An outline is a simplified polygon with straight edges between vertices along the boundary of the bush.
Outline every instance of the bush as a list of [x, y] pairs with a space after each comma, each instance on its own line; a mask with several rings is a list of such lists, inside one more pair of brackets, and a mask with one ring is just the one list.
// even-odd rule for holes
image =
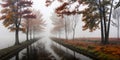
[[90, 45], [86, 48], [90, 49], [94, 49], [95, 47]]

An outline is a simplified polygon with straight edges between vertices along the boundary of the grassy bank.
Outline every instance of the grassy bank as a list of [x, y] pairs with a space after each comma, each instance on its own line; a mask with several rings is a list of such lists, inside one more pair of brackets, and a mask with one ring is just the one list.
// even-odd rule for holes
[[38, 40], [38, 38], [28, 41], [23, 42], [19, 45], [16, 45], [6, 48], [0, 50], [0, 60], [4, 60], [10, 58], [16, 54], [23, 49], [30, 45]]
[[[85, 42], [75, 41], [77, 42], [73, 41], [70, 41], [72, 40], [68, 41], [64, 40], [65, 39], [52, 38], [52, 40], [70, 49], [79, 53], [87, 56], [95, 60], [120, 60], [119, 49], [119, 47], [114, 47], [115, 46], [109, 45], [111, 46], [107, 45], [105, 46], [97, 45], [92, 44], [94, 45], [90, 44], [92, 43], [88, 43], [86, 44]], [[113, 54], [111, 51], [114, 51], [116, 52], [116, 53]], [[112, 47], [114, 50], [110, 50], [110, 47], [112, 49]], [[117, 52], [116, 51], [117, 50], [119, 51]], [[115, 50], [114, 48], [115, 48], [116, 48]]]

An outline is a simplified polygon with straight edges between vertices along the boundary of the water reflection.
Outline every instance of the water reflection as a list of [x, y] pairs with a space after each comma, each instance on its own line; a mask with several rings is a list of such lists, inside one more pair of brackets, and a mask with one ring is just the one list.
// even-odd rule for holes
[[19, 51], [16, 55], [16, 60], [19, 60]]
[[52, 54], [45, 49], [45, 44], [41, 42], [37, 42], [36, 44], [32, 44], [31, 46], [27, 47], [27, 49], [25, 53], [23, 53], [24, 55], [22, 58], [22, 60], [55, 60], [55, 58], [56, 57], [52, 56]]
[[37, 52], [35, 48], [31, 46], [29, 46], [26, 48], [26, 52], [23, 53], [23, 56], [21, 60], [35, 60], [33, 59], [38, 60], [35, 58], [37, 58], [36, 54], [37, 56]]
[[[72, 60], [70, 59], [75, 60], [93, 60], [83, 55], [71, 50], [67, 48], [52, 41], [50, 38], [46, 37], [44, 38], [43, 38], [29, 46], [28, 46], [23, 50], [20, 52], [16, 54], [17, 55], [10, 59], [11, 60], [61, 60], [66, 59], [69, 60], [67, 59]], [[52, 47], [54, 44], [54, 48]], [[56, 49], [57, 47], [57, 51]], [[59, 55], [60, 54], [62, 55]]]

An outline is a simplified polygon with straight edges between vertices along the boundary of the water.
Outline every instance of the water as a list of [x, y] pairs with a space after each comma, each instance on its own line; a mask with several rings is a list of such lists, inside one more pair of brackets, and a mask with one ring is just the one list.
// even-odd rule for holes
[[[51, 49], [51, 43], [52, 43], [50, 39], [47, 37], [45, 37], [41, 39], [31, 45], [31, 46], [35, 46], [40, 43], [41, 43], [41, 42], [45, 44], [45, 49], [49, 52], [50, 52], [52, 56], [54, 56], [53, 60], [55, 58], [57, 60], [59, 60], [60, 59], [58, 55]], [[19, 59], [21, 60], [24, 55], [22, 54], [27, 52], [27, 49], [26, 48], [24, 49], [23, 50], [19, 52]], [[13, 57], [8, 60], [15, 60], [16, 56]], [[52, 58], [51, 57], [51, 59], [52, 59]]]
[[56, 57], [57, 60], [61, 59], [60, 58], [52, 49], [51, 47], [52, 41], [48, 38], [50, 37], [47, 37], [42, 39], [39, 41], [45, 43], [45, 49], [52, 53], [53, 56]]
[[51, 46], [52, 42], [49, 38], [50, 37], [45, 37], [39, 40], [39, 41], [34, 44], [36, 44], [40, 42], [44, 43], [45, 45], [45, 49], [51, 53], [51, 54], [58, 60], [61, 58], [52, 50]]
[[[74, 56], [74, 52], [73, 51], [63, 46], [58, 44], [59, 43], [53, 42], [53, 44], [54, 44], [58, 47], [59, 47], [64, 51], [66, 51], [66, 48], [67, 50], [67, 54], [68, 53]], [[86, 56], [85, 56], [82, 54], [75, 52], [75, 57], [80, 60], [92, 60], [92, 59]]]
[[[56, 54], [51, 47], [52, 44], [57, 44], [57, 45], [54, 46], [60, 47], [63, 51], [66, 51], [66, 47], [62, 46], [61, 46], [50, 39], [49, 37], [43, 37], [43, 38], [32, 44], [32, 45], [36, 46], [37, 44], [41, 43], [41, 42], [45, 44], [45, 49], [49, 52], [50, 52], [52, 56], [55, 56], [53, 57], [57, 60], [61, 60], [61, 57], [58, 57], [60, 56]], [[92, 59], [83, 55], [76, 52], [75, 53], [76, 58], [78, 58], [80, 60], [92, 60]], [[19, 58], [21, 59], [23, 57], [23, 53], [24, 53], [28, 52], [26, 51], [27, 49], [26, 48], [24, 49], [23, 50], [19, 52]], [[74, 56], [74, 54], [72, 50], [68, 49], [67, 48], [68, 51], [67, 52], [73, 56]], [[15, 56], [10, 59], [11, 60], [15, 60]]]
[[[26, 52], [26, 48], [24, 49], [23, 50], [19, 52], [19, 59], [21, 60], [21, 59], [24, 55], [22, 54]], [[9, 59], [10, 60], [17, 60], [15, 58], [17, 57], [15, 56]]]

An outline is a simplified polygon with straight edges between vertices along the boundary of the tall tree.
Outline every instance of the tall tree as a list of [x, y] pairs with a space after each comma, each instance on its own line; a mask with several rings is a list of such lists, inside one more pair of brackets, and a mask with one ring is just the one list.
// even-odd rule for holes
[[[86, 24], [84, 25], [83, 26], [83, 30], [85, 30], [89, 29], [91, 32], [95, 30], [100, 28], [99, 23], [101, 26], [101, 41], [104, 45], [105, 44], [109, 43], [109, 34], [111, 21], [111, 17], [113, 6], [113, 4], [114, 0], [70, 0], [64, 1], [62, 0], [63, 3], [62, 6], [61, 6], [56, 9], [56, 13], [61, 14], [71, 15], [70, 14], [71, 11], [69, 11], [69, 7], [71, 7], [71, 3], [72, 4], [76, 2], [80, 3], [79, 4], [76, 9], [77, 9], [76, 12], [77, 13], [82, 13], [83, 15], [83, 19], [82, 21]], [[81, 11], [79, 9], [80, 5], [87, 5], [87, 8], [85, 10]], [[55, 0], [50, 1], [52, 0], [47, 0], [48, 6], [52, 4], [51, 3], [55, 1]]]
[[113, 18], [116, 19], [116, 23], [114, 23], [114, 26], [118, 27], [117, 28], [117, 35], [119, 41], [120, 28], [120, 20], [119, 22], [120, 18], [120, 11], [119, 13], [120, 7], [119, 9], [120, 4], [120, 0], [119, 1], [115, 7], [113, 13]]
[[[99, 23], [101, 23], [101, 34], [102, 40], [100, 41], [104, 44], [105, 44], [109, 43], [108, 39], [109, 41], [109, 35], [110, 25], [112, 12], [113, 6], [113, 0], [110, 1], [106, 0], [95, 0], [93, 1], [89, 1], [89, 6], [85, 11], [84, 9], [83, 16], [84, 17], [83, 21], [85, 21], [85, 24], [83, 28], [85, 29], [83, 30], [90, 29], [92, 31], [97, 29], [99, 27]], [[88, 14], [87, 14], [85, 13], [90, 13]], [[88, 15], [90, 14], [91, 14], [92, 15]], [[109, 6], [111, 7], [108, 7]], [[92, 19], [89, 19], [90, 18]], [[88, 25], [89, 24], [91, 25]]]
[[61, 33], [63, 32], [64, 28], [64, 22], [62, 18], [57, 16], [57, 14], [55, 12], [54, 15], [53, 13], [51, 17], [52, 23], [54, 26], [51, 32], [54, 34], [56, 34], [56, 32], [59, 36], [60, 39], [61, 37]]
[[28, 37], [29, 32], [30, 28], [31, 19], [35, 19], [37, 17], [33, 14], [28, 15], [23, 17], [27, 20], [25, 21], [26, 23], [26, 40], [28, 41], [29, 40]]
[[[68, 30], [70, 30], [73, 29], [74, 31], [73, 32], [75, 32], [75, 27], [76, 27], [76, 24], [74, 24], [74, 27], [72, 26], [72, 28], [71, 28], [71, 23], [73, 23], [73, 22], [70, 22], [71, 19], [69, 19], [70, 18], [70, 16], [75, 16], [76, 14], [79, 14], [79, 12], [77, 11], [77, 9], [74, 9], [74, 10], [70, 11], [70, 7], [72, 4], [70, 4], [65, 2], [65, 3], [63, 3], [61, 6], [58, 7], [58, 8], [56, 8], [55, 13], [57, 13], [59, 17], [59, 16], [62, 17], [64, 19], [64, 24], [65, 24], [65, 36], [66, 36], [66, 41], [68, 39], [68, 36], [67, 35], [68, 35]], [[74, 20], [71, 20], [75, 22], [75, 20], [77, 21], [75, 18]], [[69, 27], [70, 29], [68, 29]], [[71, 5], [69, 6], [69, 5]], [[73, 17], [74, 18], [74, 17]]]
[[[32, 38], [32, 34], [35, 39], [35, 33], [37, 32], [38, 33], [42, 31], [43, 31], [45, 25], [45, 21], [42, 19], [42, 15], [39, 11], [33, 10], [32, 9], [33, 13], [32, 11], [33, 14], [30, 16], [24, 17], [28, 20], [24, 20], [22, 23], [22, 25], [25, 29], [26, 37], [27, 41], [29, 39], [28, 34], [30, 37], [31, 40]], [[34, 15], [35, 14], [37, 15]]]
[[21, 23], [23, 16], [27, 15], [28, 14], [32, 12], [28, 10], [30, 9], [26, 9], [26, 8], [31, 7], [32, 3], [31, 1], [25, 0], [1, 0], [5, 3], [2, 4], [3, 9], [2, 12], [2, 17], [0, 19], [4, 21], [3, 22], [4, 26], [9, 28], [10, 30], [14, 31], [15, 29], [15, 41], [16, 39], [15, 44], [16, 45], [20, 44], [19, 41], [19, 30], [23, 30], [22, 26], [21, 28]]
[[71, 17], [71, 24], [72, 28], [73, 32], [72, 30], [73, 34], [73, 39], [72, 39], [74, 42], [76, 32], [76, 28], [78, 23], [79, 18], [78, 20], [79, 15], [77, 14], [73, 15]]

